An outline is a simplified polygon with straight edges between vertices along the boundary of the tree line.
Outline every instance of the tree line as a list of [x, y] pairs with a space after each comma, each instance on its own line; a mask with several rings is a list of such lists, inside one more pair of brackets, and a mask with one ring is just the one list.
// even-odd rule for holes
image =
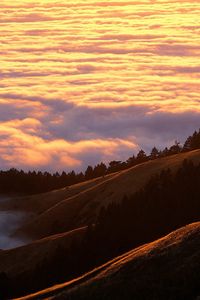
[[159, 150], [154, 146], [149, 155], [146, 154], [144, 150], [141, 149], [137, 154], [130, 157], [125, 161], [118, 161], [114, 160], [109, 163], [108, 166], [102, 162], [93, 167], [89, 165], [85, 171], [77, 173], [74, 171], [67, 173], [64, 170], [61, 174], [57, 172], [53, 174], [46, 172], [40, 172], [33, 171], [25, 172], [22, 170], [18, 170], [14, 168], [6, 171], [0, 170], [0, 193], [36, 194], [50, 191], [56, 189], [62, 188], [68, 186], [88, 180], [126, 169], [144, 162], [179, 153], [189, 151], [200, 148], [200, 130], [195, 132], [185, 140], [185, 142], [182, 147], [179, 142], [176, 141], [171, 147]]

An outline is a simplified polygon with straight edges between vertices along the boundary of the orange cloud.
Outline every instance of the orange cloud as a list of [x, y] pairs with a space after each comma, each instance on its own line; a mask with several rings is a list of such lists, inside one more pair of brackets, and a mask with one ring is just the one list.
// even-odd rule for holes
[[32, 129], [42, 126], [39, 121], [32, 119], [25, 119], [24, 121], [16, 120], [0, 123], [0, 155], [4, 162], [5, 166], [10, 167], [21, 167], [34, 169], [43, 168], [52, 170], [56, 168], [59, 170], [74, 168], [80, 168], [83, 163], [82, 159], [86, 153], [86, 155], [90, 155], [90, 153], [96, 154], [98, 158], [99, 154], [103, 160], [106, 161], [116, 156], [119, 149], [133, 151], [136, 147], [133, 141], [118, 139], [109, 139], [105, 140], [101, 139], [96, 139], [92, 140], [72, 142], [62, 139], [47, 140], [36, 135], [36, 131]]
[[[0, 62], [1, 66], [0, 77], [0, 102], [1, 150], [2, 164], [9, 166], [13, 165], [46, 167], [61, 166], [80, 167], [87, 162], [103, 159], [113, 155], [117, 157], [121, 153], [134, 146], [135, 137], [142, 147], [149, 148], [149, 121], [157, 138], [160, 128], [160, 114], [179, 120], [179, 124], [173, 123], [181, 137], [188, 127], [180, 131], [185, 119], [190, 120], [191, 128], [197, 125], [197, 116], [200, 110], [199, 100], [200, 92], [200, 67], [199, 63], [200, 51], [200, 26], [199, 28], [200, 2], [195, 0], [161, 0], [155, 1], [149, 0], [135, 1], [63, 0], [59, 1], [49, 0], [2, 0], [0, 4]], [[169, 128], [165, 123], [167, 141], [174, 139], [174, 129], [169, 137]], [[97, 154], [91, 158], [88, 154], [90, 150]], [[145, 137], [146, 143], [141, 142], [140, 135]]]

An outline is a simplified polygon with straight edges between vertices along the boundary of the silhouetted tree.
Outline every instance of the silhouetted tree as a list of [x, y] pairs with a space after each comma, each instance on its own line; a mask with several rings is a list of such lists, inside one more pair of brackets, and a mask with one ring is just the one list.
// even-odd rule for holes
[[150, 155], [150, 159], [154, 160], [154, 159], [158, 158], [160, 153], [156, 147], [152, 147], [154, 148], [152, 149]]
[[105, 164], [103, 163], [101, 163], [96, 166], [94, 168], [93, 176], [95, 177], [99, 177], [105, 175], [107, 171], [107, 168]]
[[108, 172], [111, 172], [109, 173], [119, 171], [121, 168], [122, 162], [120, 161], [114, 161], [116, 160], [112, 161], [109, 163]]
[[199, 149], [200, 147], [200, 130], [197, 132], [196, 130], [193, 134], [193, 135], [188, 137], [185, 142], [183, 147], [183, 151], [188, 151], [196, 149]]
[[137, 163], [141, 163], [147, 161], [147, 159], [148, 159], [146, 154], [144, 150], [141, 149], [138, 153], [136, 157]]
[[126, 162], [128, 168], [129, 167], [134, 166], [136, 163], [136, 159], [134, 154], [133, 156], [129, 157]]
[[85, 177], [87, 180], [93, 178], [93, 175], [94, 171], [92, 167], [93, 166], [88, 166], [85, 172]]
[[175, 140], [175, 144], [170, 147], [169, 152], [171, 154], [176, 154], [180, 153], [182, 149], [180, 145], [180, 142], [176, 141]]

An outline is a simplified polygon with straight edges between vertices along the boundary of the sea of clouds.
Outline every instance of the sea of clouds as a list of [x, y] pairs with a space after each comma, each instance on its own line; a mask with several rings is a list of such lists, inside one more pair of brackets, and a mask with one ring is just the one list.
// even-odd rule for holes
[[3, 0], [0, 4], [0, 62], [1, 66], [0, 77], [0, 165], [4, 168], [16, 167], [26, 169], [59, 170], [68, 169], [83, 170], [88, 164], [115, 159], [125, 159], [141, 147], [148, 151], [155, 145], [163, 147], [173, 143], [175, 139], [183, 141], [186, 136], [199, 127], [200, 109], [200, 78], [199, 74], [200, 42], [200, 28], [199, 24], [200, 6], [199, 1], [193, 0], [155, 1], [151, 0], [137, 1], [99, 1], [95, 0], [59, 1], [15, 0]]

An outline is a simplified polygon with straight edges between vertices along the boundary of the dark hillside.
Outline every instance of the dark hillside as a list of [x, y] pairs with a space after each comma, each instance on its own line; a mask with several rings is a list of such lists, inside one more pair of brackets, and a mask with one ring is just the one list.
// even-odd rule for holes
[[113, 263], [109, 264], [107, 268], [92, 278], [88, 282], [79, 285], [72, 290], [53, 298], [56, 300], [111, 300], [129, 300], [133, 299], [140, 300], [147, 300], [151, 299], [158, 300], [196, 300], [200, 293], [200, 223], [195, 223], [182, 228], [159, 240], [132, 251], [123, 256]]
[[160, 239], [130, 251], [114, 259], [85, 275], [72, 281], [66, 282], [58, 286], [53, 286], [46, 290], [19, 299], [22, 300], [38, 300], [42, 299], [63, 300], [123, 300], [147, 300], [151, 299], [158, 300], [199, 300], [200, 290], [200, 222], [182, 228]]

